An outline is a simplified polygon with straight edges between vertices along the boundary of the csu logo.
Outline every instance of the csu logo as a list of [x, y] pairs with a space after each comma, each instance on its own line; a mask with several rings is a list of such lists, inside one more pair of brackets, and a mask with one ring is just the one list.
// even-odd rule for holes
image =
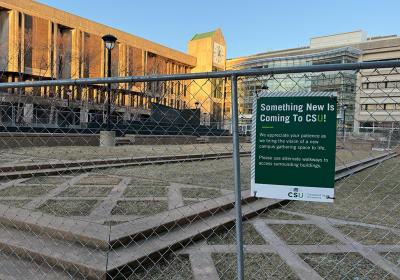
[[301, 192], [300, 193], [298, 188], [293, 188], [293, 191], [292, 191], [288, 193], [288, 197], [295, 198], [303, 198], [304, 194]]

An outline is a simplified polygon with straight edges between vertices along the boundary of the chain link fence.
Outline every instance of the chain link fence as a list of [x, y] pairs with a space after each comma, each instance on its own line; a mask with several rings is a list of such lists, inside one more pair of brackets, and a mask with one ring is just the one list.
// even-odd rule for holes
[[[376, 62], [369, 63], [261, 69], [163, 76], [125, 77], [102, 79], [60, 80], [0, 84], [1, 99], [0, 222], [0, 279], [229, 279], [400, 279], [399, 173], [400, 85], [400, 62]], [[253, 98], [257, 93], [310, 92], [337, 92], [336, 196], [334, 204], [257, 198], [250, 194], [251, 119]]]

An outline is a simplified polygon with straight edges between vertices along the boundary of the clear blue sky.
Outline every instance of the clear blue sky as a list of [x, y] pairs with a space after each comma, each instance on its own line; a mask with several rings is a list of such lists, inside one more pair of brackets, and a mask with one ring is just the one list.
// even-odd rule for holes
[[235, 57], [267, 51], [308, 45], [310, 37], [362, 29], [368, 32], [369, 36], [396, 34], [400, 34], [400, 0], [263, 0], [246, 1], [226, 0], [149, 0], [145, 1], [127, 0], [40, 0], [40, 2], [113, 27], [162, 44], [172, 48], [186, 52], [188, 42], [194, 34], [210, 31], [220, 27], [224, 34], [227, 45], [227, 57]]

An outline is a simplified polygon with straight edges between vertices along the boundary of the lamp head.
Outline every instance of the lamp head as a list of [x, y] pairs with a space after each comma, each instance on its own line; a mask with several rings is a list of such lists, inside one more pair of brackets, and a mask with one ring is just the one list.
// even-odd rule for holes
[[106, 34], [108, 35], [104, 35], [102, 38], [104, 42], [105, 46], [108, 50], [112, 50], [115, 46], [115, 44], [117, 40], [118, 39], [114, 36], [110, 34]]

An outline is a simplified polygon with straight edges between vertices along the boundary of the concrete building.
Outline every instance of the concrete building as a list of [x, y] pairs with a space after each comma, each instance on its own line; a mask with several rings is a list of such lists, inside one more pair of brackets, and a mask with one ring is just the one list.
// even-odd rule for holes
[[[324, 73], [320, 75], [313, 75], [307, 78], [303, 75], [292, 75], [293, 80], [284, 75], [277, 75], [272, 79], [263, 78], [245, 80], [241, 85], [240, 111], [241, 115], [241, 128], [244, 133], [250, 129], [251, 106], [254, 93], [268, 87], [269, 91], [319, 91], [338, 91], [339, 112], [338, 117], [340, 126], [344, 125], [347, 131], [367, 131], [376, 127], [393, 127], [399, 124], [400, 118], [400, 75], [390, 69], [380, 69], [379, 73], [375, 71], [362, 71], [358, 73], [350, 71]], [[354, 31], [350, 32], [311, 38], [309, 46], [298, 48], [274, 51], [230, 59], [227, 60], [227, 69], [237, 69], [308, 65], [386, 60], [400, 59], [400, 37], [396, 35], [372, 37], [368, 37], [365, 31]], [[343, 125], [343, 118], [344, 110], [346, 115], [346, 123]]]
[[[184, 53], [153, 42], [30, 0], [0, 0], [0, 82], [12, 82], [32, 80], [105, 77], [107, 72], [107, 59], [105, 47], [101, 37], [106, 34], [112, 34], [118, 38], [116, 46], [112, 51], [112, 76], [126, 76], [187, 73], [199, 71], [216, 71], [225, 69], [225, 43], [221, 30], [197, 35], [189, 42], [189, 53]], [[91, 122], [104, 122], [104, 109], [106, 101], [106, 94], [102, 88], [94, 86], [85, 88], [63, 87], [29, 89], [19, 92], [12, 90], [2, 95], [1, 104], [1, 123], [22, 123], [30, 125], [61, 126], [65, 124], [81, 126]], [[197, 101], [208, 122], [221, 119], [221, 99], [219, 95], [211, 102], [204, 96], [195, 96], [188, 94], [196, 89], [189, 88], [189, 81], [171, 81], [163, 83], [157, 82], [133, 85], [119, 85], [115, 90], [113, 112], [112, 117], [114, 121], [122, 120], [126, 121], [148, 117], [151, 111], [151, 104], [156, 103], [180, 110], [194, 108]], [[213, 88], [209, 87], [204, 94], [211, 94]]]
[[[200, 108], [203, 113], [201, 117], [202, 123], [213, 126], [221, 127], [224, 126], [224, 120], [227, 114], [230, 115], [227, 111], [230, 107], [230, 102], [227, 101], [225, 87], [226, 83], [226, 79], [214, 79], [210, 80], [198, 80], [194, 83], [192, 85], [191, 89], [192, 93], [197, 93], [195, 98], [200, 104]], [[221, 71], [225, 70], [226, 54], [226, 44], [221, 30], [217, 29], [216, 31], [198, 34], [195, 35], [188, 44], [188, 53], [197, 57], [197, 61], [196, 66], [191, 70], [194, 72], [204, 72]]]

